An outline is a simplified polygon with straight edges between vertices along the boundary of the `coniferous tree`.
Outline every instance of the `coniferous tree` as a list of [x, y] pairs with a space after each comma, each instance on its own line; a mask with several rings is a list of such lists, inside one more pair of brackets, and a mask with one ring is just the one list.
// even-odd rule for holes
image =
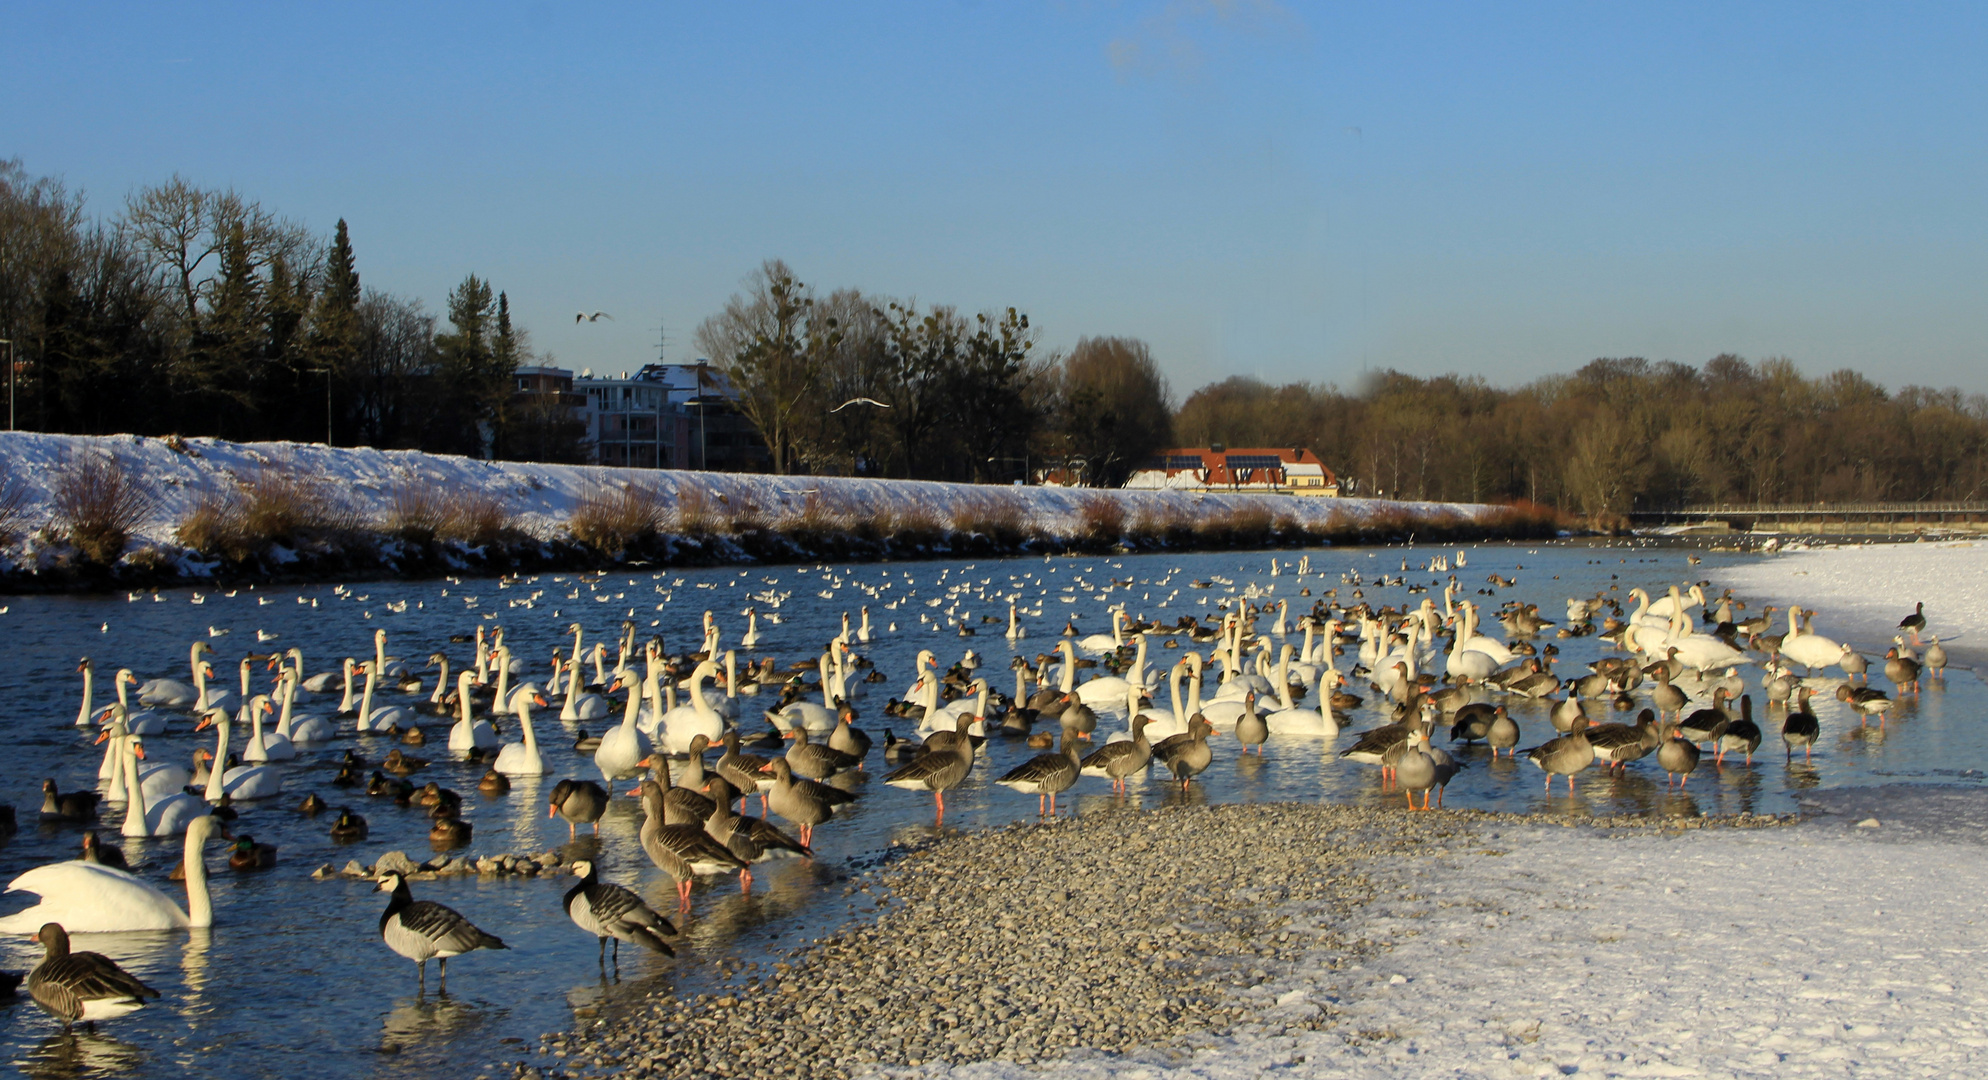
[[[324, 279], [311, 315], [308, 348], [308, 382], [320, 379], [329, 380], [323, 387], [325, 394], [339, 402], [351, 402], [354, 383], [363, 376], [358, 367], [363, 334], [359, 308], [362, 288], [345, 219], [338, 220], [333, 244], [325, 259]], [[337, 431], [328, 427], [324, 434], [327, 441], [336, 441]], [[335, 403], [326, 405], [327, 418], [337, 414]]]

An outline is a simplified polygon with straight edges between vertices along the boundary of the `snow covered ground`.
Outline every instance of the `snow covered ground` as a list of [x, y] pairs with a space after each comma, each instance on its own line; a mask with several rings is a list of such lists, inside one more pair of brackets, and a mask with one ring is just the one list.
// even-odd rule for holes
[[18, 478], [29, 486], [29, 522], [39, 524], [50, 516], [48, 485], [64, 463], [80, 453], [114, 457], [156, 500], [140, 535], [163, 542], [202, 496], [231, 490], [234, 481], [275, 466], [332, 483], [360, 513], [377, 517], [389, 509], [396, 487], [412, 482], [432, 484], [445, 491], [476, 491], [503, 497], [527, 528], [549, 535], [563, 525], [580, 497], [606, 483], [652, 486], [669, 502], [683, 490], [695, 488], [735, 509], [750, 505], [771, 518], [802, 511], [814, 492], [848, 509], [922, 509], [948, 521], [954, 511], [990, 497], [1022, 499], [1038, 526], [1058, 535], [1075, 531], [1083, 504], [1101, 495], [1121, 500], [1131, 516], [1149, 508], [1169, 508], [1199, 516], [1230, 508], [1263, 505], [1304, 522], [1355, 521], [1381, 511], [1429, 516], [1451, 513], [1467, 518], [1491, 508], [1482, 505], [1196, 493], [994, 486], [909, 481], [641, 470], [490, 461], [415, 452], [286, 443], [239, 444], [209, 439], [184, 440], [189, 452], [178, 452], [161, 439], [125, 435], [101, 437], [0, 433], [0, 477]]
[[1927, 633], [1940, 635], [1954, 665], [1988, 671], [1988, 543], [1967, 541], [1830, 546], [1763, 556], [1756, 561], [1724, 568], [1715, 575], [1716, 584], [1779, 604], [1794, 602], [1817, 610], [1815, 630], [1880, 656], [1897, 632], [1897, 624], [1921, 601], [1926, 603]]
[[[1818, 796], [1821, 816], [1794, 827], [1612, 835], [1542, 826], [1487, 828], [1480, 842], [1398, 864], [1390, 899], [1353, 918], [1364, 934], [1394, 946], [1347, 970], [1302, 969], [1250, 991], [1261, 1002], [1260, 1028], [1201, 1042], [1189, 1060], [1171, 1061], [1157, 1051], [1124, 1059], [1084, 1058], [1051, 1069], [1058, 1078], [1431, 1077], [1955, 1077], [1988, 1065], [1988, 929], [1980, 898], [1988, 887], [1979, 829], [1988, 816], [1988, 791], [1900, 787]], [[913, 1072], [969, 1080], [1015, 1080], [1040, 1074], [999, 1062]], [[1290, 1026], [1324, 1003], [1338, 1022], [1318, 1032]], [[1293, 928], [1343, 918], [1339, 913], [1293, 910]], [[1880, 824], [1858, 828], [1876, 806]]]

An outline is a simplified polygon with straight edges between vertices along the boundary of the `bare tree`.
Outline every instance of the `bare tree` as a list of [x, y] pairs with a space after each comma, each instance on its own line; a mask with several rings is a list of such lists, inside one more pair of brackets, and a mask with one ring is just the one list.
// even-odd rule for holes
[[703, 321], [694, 339], [738, 390], [737, 408], [757, 427], [768, 446], [773, 472], [786, 473], [794, 466], [798, 414], [820, 403], [812, 401], [826, 361], [841, 340], [835, 317], [817, 314], [812, 293], [781, 260], [771, 259], [746, 279], [744, 293], [734, 294], [722, 312]]

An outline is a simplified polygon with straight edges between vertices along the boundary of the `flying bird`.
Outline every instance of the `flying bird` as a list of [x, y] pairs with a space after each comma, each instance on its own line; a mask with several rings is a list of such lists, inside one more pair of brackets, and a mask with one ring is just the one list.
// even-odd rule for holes
[[612, 321], [612, 316], [602, 311], [596, 311], [591, 314], [583, 312], [576, 312], [575, 320], [576, 324], [583, 321], [592, 322], [605, 318]]
[[838, 412], [851, 405], [864, 404], [887, 409], [892, 407], [887, 404], [868, 397], [856, 397], [845, 402], [828, 411], [832, 413]]

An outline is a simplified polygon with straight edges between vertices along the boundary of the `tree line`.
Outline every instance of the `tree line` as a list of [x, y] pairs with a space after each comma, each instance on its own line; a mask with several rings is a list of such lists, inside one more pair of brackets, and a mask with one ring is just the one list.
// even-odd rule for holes
[[0, 337], [13, 341], [14, 415], [21, 429], [57, 432], [207, 435], [239, 440], [285, 439], [481, 455], [544, 442], [545, 419], [510, 408], [511, 373], [531, 353], [526, 333], [512, 323], [507, 295], [472, 273], [450, 292], [443, 324], [417, 300], [362, 286], [348, 225], [342, 220], [323, 238], [234, 191], [202, 188], [180, 177], [136, 190], [109, 216], [94, 216], [82, 196], [54, 178], [30, 176], [18, 161], [0, 162]]
[[[1474, 375], [1370, 374], [1352, 388], [1234, 377], [1200, 387], [1178, 403], [1147, 344], [1130, 337], [1083, 337], [1067, 353], [1043, 348], [1027, 312], [1013, 306], [974, 310], [841, 288], [821, 292], [779, 260], [767, 260], [696, 333], [696, 345], [737, 392], [737, 408], [763, 436], [776, 471], [995, 482], [1038, 477], [1116, 486], [1156, 450], [1172, 446], [1308, 446], [1360, 493], [1446, 501], [1528, 500], [1598, 517], [1695, 503], [1980, 500], [1988, 480], [1988, 398], [1912, 385], [1893, 392], [1850, 370], [1807, 378], [1789, 360], [1715, 356], [1701, 367], [1633, 358], [1598, 358], [1574, 372], [1501, 389]], [[471, 274], [453, 289], [439, 318], [417, 300], [362, 286], [347, 223], [322, 238], [235, 192], [202, 189], [181, 178], [133, 192], [110, 217], [91, 217], [81, 193], [0, 162], [0, 337], [14, 341], [18, 426], [28, 430], [287, 439], [553, 461], [582, 460], [581, 422], [554, 399], [513, 395], [515, 368], [554, 360], [533, 351], [502, 290]]]

